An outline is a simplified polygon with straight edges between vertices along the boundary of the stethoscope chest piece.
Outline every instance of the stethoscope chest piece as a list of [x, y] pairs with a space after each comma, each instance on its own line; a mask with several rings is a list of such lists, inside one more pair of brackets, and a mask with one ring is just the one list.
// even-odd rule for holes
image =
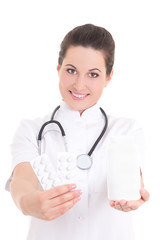
[[78, 155], [76, 160], [76, 164], [78, 168], [82, 170], [86, 170], [90, 169], [92, 165], [92, 161], [91, 157], [87, 154], [80, 154], [82, 155]]

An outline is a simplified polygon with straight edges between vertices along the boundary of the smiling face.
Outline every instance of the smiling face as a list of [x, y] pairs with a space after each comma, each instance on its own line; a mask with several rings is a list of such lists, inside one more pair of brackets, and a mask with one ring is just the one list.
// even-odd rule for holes
[[109, 77], [106, 74], [106, 69], [104, 57], [102, 52], [88, 47], [88, 48], [80, 46], [71, 46], [67, 51], [66, 55], [63, 60], [62, 65], [57, 67], [58, 72], [59, 76], [59, 87], [61, 95], [63, 99], [72, 109], [77, 110], [81, 113], [86, 109], [89, 108], [97, 103], [102, 93], [104, 88], [106, 87], [112, 76], [112, 72]]

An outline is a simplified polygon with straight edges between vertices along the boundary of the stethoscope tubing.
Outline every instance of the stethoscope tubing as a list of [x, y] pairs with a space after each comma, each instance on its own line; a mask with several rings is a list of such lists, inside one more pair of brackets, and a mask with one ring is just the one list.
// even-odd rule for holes
[[[40, 129], [38, 136], [38, 142], [40, 154], [41, 154], [41, 146], [42, 134], [44, 130], [44, 129], [47, 125], [51, 124], [55, 123], [54, 124], [58, 125], [59, 128], [61, 132], [61, 134], [63, 138], [65, 143], [66, 150], [67, 152], [66, 142], [66, 138], [65, 140], [66, 135], [64, 129], [59, 121], [54, 120], [54, 117], [57, 111], [60, 107], [59, 105], [58, 107], [56, 107], [51, 116], [51, 119], [43, 124]], [[88, 155], [90, 158], [92, 154], [98, 144], [102, 138], [106, 131], [108, 126], [108, 120], [107, 116], [105, 112], [101, 107], [100, 109], [105, 119], [105, 124], [102, 130], [102, 131], [89, 151], [88, 154], [81, 154], [84, 155]]]
[[53, 123], [57, 124], [61, 131], [61, 133], [64, 138], [65, 135], [66, 137], [65, 132], [60, 122], [54, 120], [50, 120], [50, 121], [45, 122], [42, 126], [39, 132], [38, 137], [38, 141], [41, 141], [42, 139], [42, 135], [44, 128], [48, 125]]
[[101, 107], [100, 109], [105, 118], [105, 124], [103, 129], [101, 133], [97, 139], [88, 153], [89, 156], [93, 155], [92, 154], [99, 142], [102, 138], [107, 129], [108, 125], [108, 120], [107, 116], [105, 112]]

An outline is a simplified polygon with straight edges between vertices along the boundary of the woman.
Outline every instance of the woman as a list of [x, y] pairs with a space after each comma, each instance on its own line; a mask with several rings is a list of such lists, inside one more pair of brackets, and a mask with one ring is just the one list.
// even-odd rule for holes
[[[68, 184], [59, 183], [57, 186], [45, 191], [41, 187], [37, 177], [30, 163], [32, 159], [39, 158], [39, 150], [37, 140], [39, 131], [42, 125], [51, 118], [48, 116], [42, 119], [37, 119], [32, 121], [28, 120], [23, 121], [16, 134], [12, 145], [13, 163], [13, 174], [8, 183], [8, 187], [17, 206], [25, 215], [31, 216], [31, 223], [28, 236], [28, 240], [47, 240], [54, 239], [58, 240], [67, 239], [86, 239], [95, 240], [99, 239], [120, 240], [129, 240], [133, 239], [133, 235], [130, 216], [130, 213], [124, 213], [136, 209], [149, 199], [149, 193], [142, 186], [140, 199], [136, 201], [109, 201], [107, 194], [106, 153], [109, 138], [113, 135], [120, 136], [134, 136], [135, 140], [139, 145], [143, 145], [142, 131], [133, 120], [125, 119], [117, 119], [108, 115], [108, 127], [102, 138], [92, 153], [92, 165], [90, 169], [84, 171], [78, 169], [80, 177], [79, 181]], [[79, 154], [86, 153], [90, 150], [105, 124], [104, 117], [97, 104], [101, 96], [104, 89], [110, 81], [113, 73], [114, 53], [115, 44], [111, 34], [103, 28], [95, 26], [90, 24], [86, 24], [75, 28], [67, 34], [61, 44], [57, 69], [59, 77], [59, 88], [63, 100], [55, 115], [54, 119], [60, 122], [65, 130], [67, 141], [68, 152]], [[42, 153], [45, 152], [51, 161], [56, 172], [57, 169], [58, 153], [65, 151], [64, 146], [60, 132], [57, 126], [52, 126], [43, 135], [41, 142]]]

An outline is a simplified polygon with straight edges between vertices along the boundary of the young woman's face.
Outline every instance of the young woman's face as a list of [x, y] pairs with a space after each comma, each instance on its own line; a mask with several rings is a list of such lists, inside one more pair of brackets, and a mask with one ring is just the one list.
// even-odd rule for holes
[[86, 109], [96, 104], [100, 97], [104, 89], [107, 85], [111, 78], [112, 74], [109, 76], [106, 75], [106, 69], [104, 57], [102, 52], [98, 50], [91, 48], [87, 48], [80, 46], [71, 46], [67, 51], [66, 55], [63, 61], [62, 65], [57, 67], [58, 72], [59, 76], [59, 86], [61, 95], [63, 99], [72, 109], [77, 110], [81, 113]]

